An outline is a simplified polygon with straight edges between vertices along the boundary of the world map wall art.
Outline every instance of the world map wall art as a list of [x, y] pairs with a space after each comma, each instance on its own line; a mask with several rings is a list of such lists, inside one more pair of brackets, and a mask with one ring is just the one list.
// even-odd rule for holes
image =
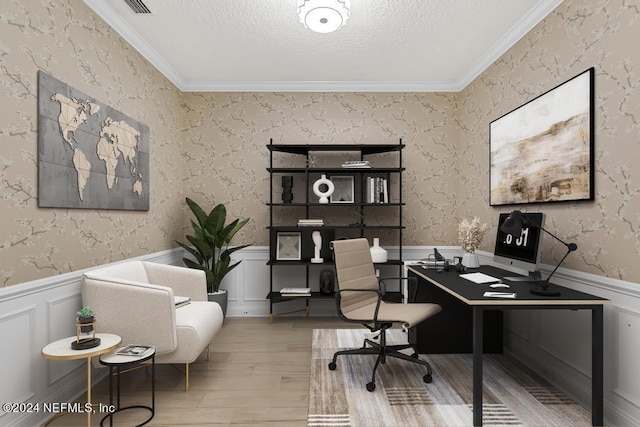
[[147, 126], [96, 100], [39, 70], [38, 77], [38, 206], [45, 207], [132, 210], [149, 210], [149, 130]]

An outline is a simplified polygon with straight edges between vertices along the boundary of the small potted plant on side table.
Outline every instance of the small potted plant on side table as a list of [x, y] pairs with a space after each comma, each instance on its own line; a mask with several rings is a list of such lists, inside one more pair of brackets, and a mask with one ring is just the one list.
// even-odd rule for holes
[[95, 324], [95, 312], [90, 307], [86, 306], [76, 313], [76, 320], [77, 340], [71, 343], [72, 348], [78, 350], [96, 347], [100, 344], [100, 339], [95, 337], [94, 322]]

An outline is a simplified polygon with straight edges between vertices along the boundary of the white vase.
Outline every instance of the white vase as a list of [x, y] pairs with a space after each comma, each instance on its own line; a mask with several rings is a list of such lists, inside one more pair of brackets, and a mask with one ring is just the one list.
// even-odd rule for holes
[[387, 251], [383, 248], [379, 246], [379, 238], [373, 238], [373, 246], [370, 247], [370, 251], [373, 263], [382, 263], [387, 262], [388, 258]]
[[478, 255], [475, 253], [464, 252], [462, 259], [462, 265], [468, 268], [476, 268], [480, 266]]

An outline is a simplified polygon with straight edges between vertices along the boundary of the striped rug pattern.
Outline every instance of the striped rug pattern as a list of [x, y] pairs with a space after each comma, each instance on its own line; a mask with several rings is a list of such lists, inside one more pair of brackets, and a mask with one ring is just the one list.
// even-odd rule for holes
[[[365, 385], [369, 380], [376, 356], [339, 356], [334, 372], [327, 367], [336, 350], [361, 346], [365, 337], [370, 339], [374, 336], [367, 329], [316, 329], [313, 334], [308, 427], [327, 427], [344, 426], [348, 427], [457, 426], [472, 426], [472, 356], [467, 354], [443, 355], [419, 355], [429, 361], [433, 369], [433, 383], [425, 384], [422, 379], [426, 371], [424, 367], [395, 359], [388, 359], [386, 364], [378, 368], [375, 392], [367, 392]], [[486, 355], [484, 361], [483, 425], [492, 426], [591, 426], [590, 413], [520, 363], [505, 355]], [[406, 333], [395, 329], [388, 332], [387, 339], [389, 344], [406, 343]]]

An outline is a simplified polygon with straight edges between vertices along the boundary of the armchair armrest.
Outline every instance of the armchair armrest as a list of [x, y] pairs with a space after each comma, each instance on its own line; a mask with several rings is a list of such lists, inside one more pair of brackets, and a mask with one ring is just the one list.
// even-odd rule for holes
[[144, 261], [143, 264], [146, 271], [149, 282], [156, 285], [165, 286], [172, 288], [175, 295], [189, 297], [193, 301], [208, 301], [206, 282], [206, 277], [204, 271], [189, 268], [170, 265]]
[[100, 332], [107, 332], [119, 335], [125, 343], [141, 343], [155, 345], [158, 354], [174, 351], [177, 346], [176, 319], [173, 290], [169, 287], [152, 285], [140, 282], [115, 278], [111, 278], [88, 272], [82, 277], [82, 294], [83, 304], [92, 307], [96, 314], [96, 330]]

